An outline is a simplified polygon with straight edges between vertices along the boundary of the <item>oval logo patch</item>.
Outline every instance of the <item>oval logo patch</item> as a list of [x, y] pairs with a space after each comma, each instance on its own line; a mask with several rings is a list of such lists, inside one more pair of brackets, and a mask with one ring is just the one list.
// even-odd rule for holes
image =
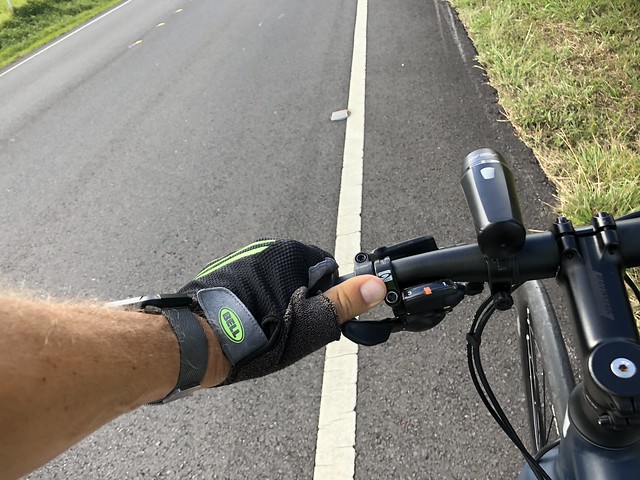
[[219, 310], [219, 323], [226, 336], [234, 343], [241, 343], [244, 339], [244, 329], [241, 321], [235, 311], [226, 307]]

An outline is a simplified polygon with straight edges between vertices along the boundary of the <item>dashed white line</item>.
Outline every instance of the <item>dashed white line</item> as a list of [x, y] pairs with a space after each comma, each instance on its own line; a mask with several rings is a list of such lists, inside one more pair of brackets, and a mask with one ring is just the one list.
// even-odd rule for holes
[[[357, 360], [358, 346], [344, 337], [340, 341], [327, 345], [320, 408], [314, 475], [314, 480], [344, 480], [353, 479], [355, 472], [355, 442], [357, 387]], [[367, 0], [358, 0], [356, 18], [348, 109], [351, 115], [347, 118], [336, 236], [335, 256], [343, 275], [353, 269], [353, 257], [360, 249], [364, 140], [366, 54]]]
[[23, 60], [7, 70], [1, 73], [0, 74], [0, 78], [28, 62], [76, 34], [123, 7], [131, 2], [133, 0], [126, 0], [125, 2], [106, 12], [88, 23], [69, 33], [53, 43]]

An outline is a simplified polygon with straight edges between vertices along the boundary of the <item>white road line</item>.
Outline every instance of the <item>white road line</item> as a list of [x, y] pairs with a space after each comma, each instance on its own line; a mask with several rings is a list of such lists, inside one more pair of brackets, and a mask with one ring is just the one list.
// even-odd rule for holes
[[[320, 408], [314, 475], [314, 480], [342, 480], [353, 479], [355, 472], [355, 442], [357, 387], [357, 360], [358, 346], [343, 337], [340, 341], [327, 345]], [[353, 270], [353, 257], [360, 249], [365, 105], [367, 0], [358, 0], [355, 29], [348, 109], [351, 113], [347, 120], [345, 138], [341, 184], [337, 223], [335, 256], [343, 275]]]
[[463, 63], [467, 63], [467, 56], [462, 45], [453, 16], [452, 12], [453, 10], [450, 4], [447, 2], [445, 7], [447, 10], [449, 18], [449, 22], [454, 38], [454, 40], [458, 48]]
[[440, 36], [444, 45], [446, 49], [446, 46], [445, 39], [442, 26], [442, 19], [440, 13], [439, 0], [433, 0], [434, 6], [436, 12], [437, 18], [437, 20]]
[[33, 54], [7, 70], [1, 73], [0, 74], [0, 78], [35, 58], [41, 54], [52, 48], [88, 27], [130, 3], [133, 0], [126, 0], [125, 2], [108, 11], [86, 24], [64, 36], [58, 40]]

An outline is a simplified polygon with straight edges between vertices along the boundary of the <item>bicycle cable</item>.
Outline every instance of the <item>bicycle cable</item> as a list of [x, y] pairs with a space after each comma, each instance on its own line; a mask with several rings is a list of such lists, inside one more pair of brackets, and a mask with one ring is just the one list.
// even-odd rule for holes
[[527, 449], [511, 424], [490, 386], [481, 362], [480, 349], [482, 334], [486, 325], [496, 309], [493, 299], [489, 296], [481, 305], [476, 312], [469, 332], [467, 336], [467, 355], [470, 374], [475, 387], [481, 399], [494, 419], [512, 442], [518, 448], [534, 474], [539, 480], [551, 480], [551, 478]]
[[633, 219], [638, 218], [640, 218], [640, 210], [637, 211], [633, 212], [632, 212], [617, 218], [616, 217], [616, 221]]
[[538, 461], [548, 452], [559, 445], [560, 444], [560, 440], [559, 438], [549, 443], [543, 447], [535, 454], [534, 458]]
[[630, 289], [632, 290], [636, 297], [639, 302], [640, 302], [640, 290], [638, 287], [627, 273], [625, 273], [625, 281]]

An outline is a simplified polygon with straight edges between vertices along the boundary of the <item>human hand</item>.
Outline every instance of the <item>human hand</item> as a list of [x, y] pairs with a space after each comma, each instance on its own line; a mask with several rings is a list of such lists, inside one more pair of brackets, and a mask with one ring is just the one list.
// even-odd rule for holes
[[383, 282], [374, 276], [358, 276], [331, 288], [338, 267], [331, 254], [317, 247], [306, 245], [296, 241], [267, 239], [255, 242], [244, 248], [211, 262], [180, 291], [191, 296], [195, 302], [195, 312], [203, 315], [216, 333], [224, 353], [233, 366], [225, 384], [266, 375], [287, 366], [340, 337], [340, 325], [380, 303], [386, 292]]

